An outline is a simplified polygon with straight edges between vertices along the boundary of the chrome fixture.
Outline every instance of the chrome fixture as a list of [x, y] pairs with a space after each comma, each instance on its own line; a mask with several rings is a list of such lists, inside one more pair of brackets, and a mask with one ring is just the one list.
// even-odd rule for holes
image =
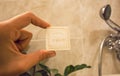
[[120, 32], [120, 26], [114, 22], [110, 19], [111, 13], [111, 6], [109, 4], [107, 5], [102, 8], [101, 8], [100, 12], [100, 16], [112, 29], [118, 32]]
[[98, 76], [102, 76], [102, 59], [103, 51], [104, 47], [106, 47], [110, 50], [116, 53], [116, 57], [120, 62], [120, 26], [118, 25], [110, 19], [111, 13], [111, 7], [109, 4], [107, 5], [102, 8], [101, 8], [100, 12], [100, 16], [112, 29], [116, 32], [113, 34], [111, 34], [106, 37], [101, 43], [100, 48], [99, 58], [98, 67]]

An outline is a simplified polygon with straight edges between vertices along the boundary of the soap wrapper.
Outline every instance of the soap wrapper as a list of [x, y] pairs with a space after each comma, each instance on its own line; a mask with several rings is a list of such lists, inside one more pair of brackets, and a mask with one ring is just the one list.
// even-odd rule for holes
[[52, 26], [48, 28], [47, 27], [46, 34], [46, 49], [49, 50], [57, 50], [55, 51], [60, 50], [70, 50], [71, 49], [70, 42], [70, 32], [69, 27], [65, 26]]

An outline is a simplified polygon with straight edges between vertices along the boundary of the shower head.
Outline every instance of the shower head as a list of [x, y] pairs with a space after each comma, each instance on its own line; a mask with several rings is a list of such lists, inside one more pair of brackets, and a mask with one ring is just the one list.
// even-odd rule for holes
[[100, 16], [112, 29], [118, 32], [120, 32], [120, 26], [118, 25], [110, 19], [111, 13], [111, 6], [108, 4], [106, 5], [105, 6], [101, 8], [100, 12]]
[[111, 7], [108, 3], [108, 5], [105, 5], [102, 9], [101, 7], [100, 14], [101, 18], [105, 20], [108, 20], [110, 18], [111, 14]]

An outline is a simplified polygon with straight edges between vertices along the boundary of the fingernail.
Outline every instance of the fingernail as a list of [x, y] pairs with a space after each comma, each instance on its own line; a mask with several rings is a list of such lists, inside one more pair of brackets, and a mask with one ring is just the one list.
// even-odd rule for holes
[[46, 29], [50, 27], [50, 24], [47, 24], [44, 28]]
[[51, 51], [50, 54], [51, 58], [52, 57], [56, 55], [56, 52], [55, 51]]

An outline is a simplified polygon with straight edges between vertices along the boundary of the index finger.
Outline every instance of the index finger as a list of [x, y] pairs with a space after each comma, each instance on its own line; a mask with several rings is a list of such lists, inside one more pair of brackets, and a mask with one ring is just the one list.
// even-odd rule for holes
[[10, 19], [5, 22], [8, 22], [8, 25], [13, 26], [18, 29], [21, 29], [25, 27], [31, 23], [34, 25], [44, 28], [46, 28], [50, 26], [49, 24], [38, 17], [34, 15], [34, 14], [30, 12], [26, 12], [26, 13], [21, 14]]

